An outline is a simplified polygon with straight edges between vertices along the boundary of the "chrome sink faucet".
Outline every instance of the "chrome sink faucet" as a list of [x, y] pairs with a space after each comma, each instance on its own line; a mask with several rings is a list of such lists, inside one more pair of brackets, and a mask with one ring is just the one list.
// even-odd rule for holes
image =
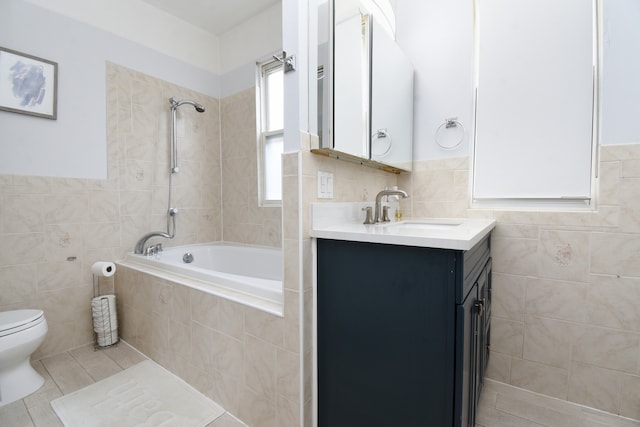
[[381, 191], [376, 195], [375, 204], [375, 212], [374, 223], [389, 222], [388, 215], [382, 215], [382, 198], [386, 196], [399, 196], [402, 198], [409, 198], [408, 194], [402, 190], [385, 189]]

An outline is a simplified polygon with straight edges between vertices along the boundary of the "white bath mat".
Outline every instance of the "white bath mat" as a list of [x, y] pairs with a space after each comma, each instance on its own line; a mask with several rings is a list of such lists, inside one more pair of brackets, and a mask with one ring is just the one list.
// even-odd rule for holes
[[52, 401], [51, 405], [66, 427], [103, 427], [120, 426], [154, 427], [158, 426], [169, 427], [200, 427], [205, 426], [224, 413], [224, 409], [200, 393], [185, 382], [149, 359], [103, 380]]

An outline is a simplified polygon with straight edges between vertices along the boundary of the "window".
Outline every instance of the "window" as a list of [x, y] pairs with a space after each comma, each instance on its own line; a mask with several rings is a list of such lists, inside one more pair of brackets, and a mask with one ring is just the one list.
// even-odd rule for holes
[[473, 189], [473, 202], [475, 206], [553, 205], [581, 207], [592, 206], [594, 152], [597, 139], [597, 38], [596, 1], [572, 0], [476, 0], [476, 108]]
[[258, 145], [258, 172], [260, 205], [265, 206], [273, 205], [277, 206], [281, 205], [282, 193], [281, 162], [281, 156], [283, 152], [284, 142], [283, 67], [281, 61], [271, 60], [266, 62], [259, 64], [258, 93], [258, 124], [259, 128]]

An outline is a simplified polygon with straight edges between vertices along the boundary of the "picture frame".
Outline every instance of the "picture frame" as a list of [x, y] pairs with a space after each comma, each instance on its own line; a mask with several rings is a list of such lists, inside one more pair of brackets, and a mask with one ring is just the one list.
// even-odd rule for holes
[[54, 62], [0, 46], [0, 110], [56, 120], [57, 116], [57, 72], [58, 64]]

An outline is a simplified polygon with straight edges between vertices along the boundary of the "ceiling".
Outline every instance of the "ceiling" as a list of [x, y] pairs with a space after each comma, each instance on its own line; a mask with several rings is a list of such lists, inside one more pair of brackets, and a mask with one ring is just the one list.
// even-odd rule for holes
[[225, 32], [261, 12], [276, 4], [281, 2], [281, 0], [164, 0], [143, 0], [147, 4], [156, 7], [193, 25], [201, 28], [217, 36]]

